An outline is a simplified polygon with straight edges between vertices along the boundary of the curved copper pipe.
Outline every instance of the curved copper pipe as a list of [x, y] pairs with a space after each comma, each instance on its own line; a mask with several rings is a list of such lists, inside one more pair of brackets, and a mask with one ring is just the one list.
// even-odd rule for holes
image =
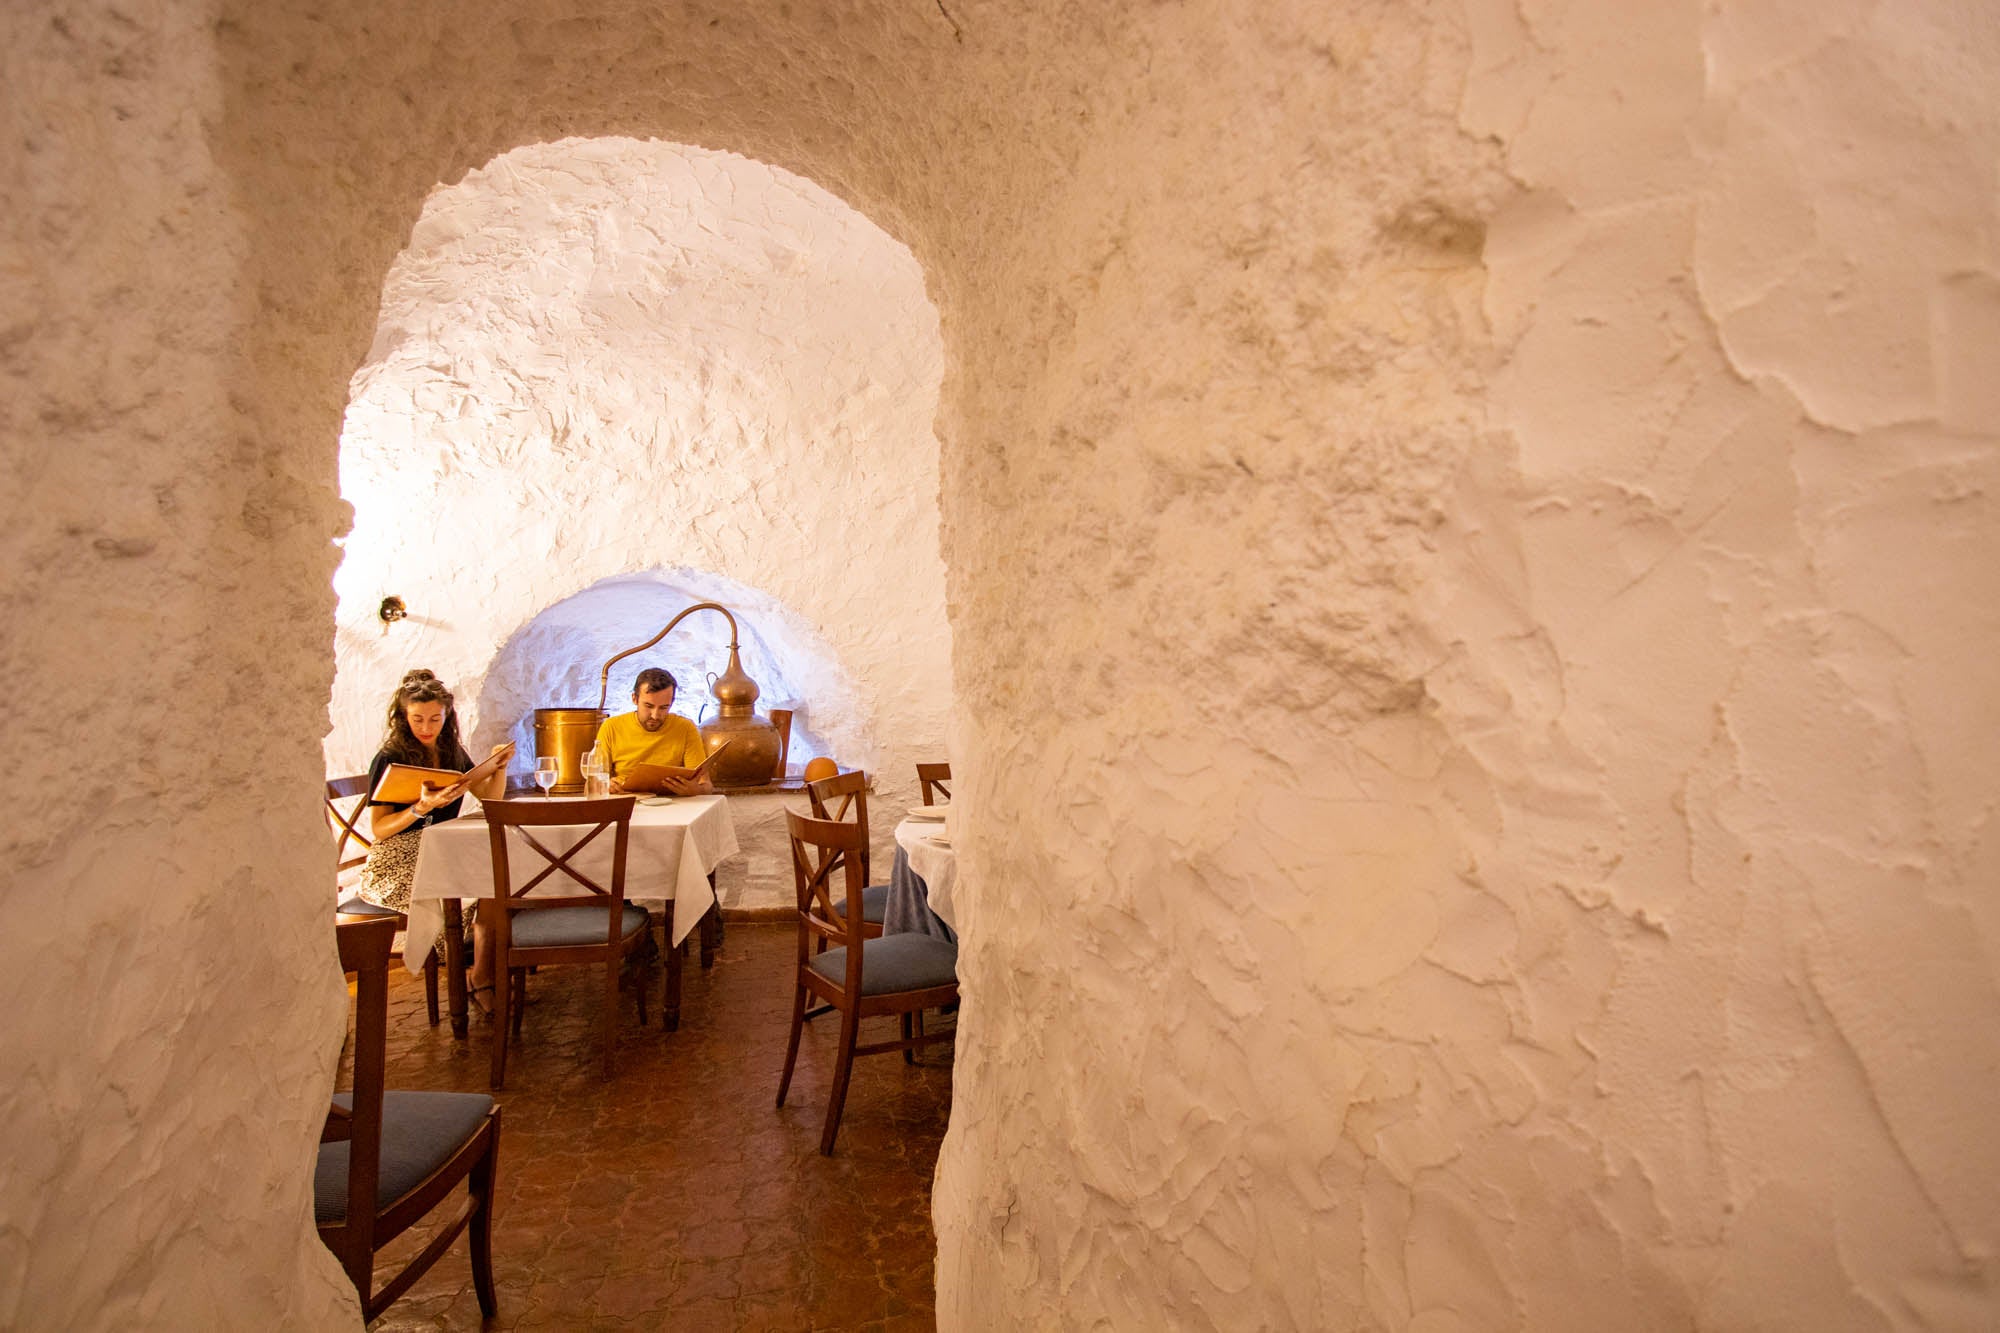
[[733, 652], [739, 649], [737, 624], [731, 612], [720, 604], [708, 602], [691, 605], [674, 616], [661, 631], [645, 642], [619, 653], [605, 663], [601, 675], [600, 700], [596, 711], [604, 713], [608, 700], [608, 679], [611, 668], [620, 660], [650, 648], [666, 637], [683, 619], [697, 611], [712, 610], [721, 613], [729, 623], [731, 638], [729, 646]]

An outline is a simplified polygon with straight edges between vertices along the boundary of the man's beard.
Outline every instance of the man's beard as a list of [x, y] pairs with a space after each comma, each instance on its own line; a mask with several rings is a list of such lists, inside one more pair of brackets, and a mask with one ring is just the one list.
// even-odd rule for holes
[[639, 720], [643, 729], [649, 732], [656, 732], [662, 729], [667, 719], [665, 716], [650, 720], [642, 716]]

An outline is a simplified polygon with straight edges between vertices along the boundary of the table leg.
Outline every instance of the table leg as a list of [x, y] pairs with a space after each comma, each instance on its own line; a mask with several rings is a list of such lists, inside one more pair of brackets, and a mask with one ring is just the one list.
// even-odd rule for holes
[[455, 1038], [464, 1039], [468, 1036], [468, 1009], [463, 934], [463, 918], [460, 903], [456, 898], [445, 898], [444, 903], [444, 940], [446, 949], [448, 1004], [451, 1028]]
[[664, 992], [662, 1002], [662, 1023], [668, 1032], [678, 1031], [680, 1017], [684, 945], [673, 943], [670, 925], [666, 947]]
[[712, 968], [719, 943], [720, 927], [719, 907], [711, 903], [698, 928], [699, 933], [700, 964], [704, 972]]
[[715, 929], [715, 942], [718, 949], [724, 944], [724, 923], [720, 906], [719, 896], [716, 891], [716, 871], [710, 871], [707, 876], [708, 881], [714, 901]]

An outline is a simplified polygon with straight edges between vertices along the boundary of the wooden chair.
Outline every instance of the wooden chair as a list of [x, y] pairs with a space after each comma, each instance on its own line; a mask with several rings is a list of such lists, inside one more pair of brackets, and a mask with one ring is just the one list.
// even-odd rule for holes
[[[491, 1271], [491, 1225], [501, 1110], [484, 1094], [384, 1091], [388, 967], [396, 924], [386, 917], [340, 923], [336, 928], [342, 970], [357, 974], [353, 1091], [335, 1094], [323, 1130], [314, 1179], [314, 1212], [319, 1235], [342, 1263], [360, 1298], [364, 1321], [374, 1320], [407, 1290], [468, 1227], [474, 1285], [481, 1310], [489, 1320], [497, 1311]], [[452, 1195], [463, 1181], [467, 1186], [466, 1202], [408, 1264], [376, 1288], [375, 1254]]]
[[[841, 1012], [836, 1069], [820, 1145], [823, 1156], [832, 1154], [855, 1056], [898, 1051], [915, 1052], [934, 1039], [912, 1029], [912, 1015], [924, 1008], [949, 1004], [957, 999], [956, 945], [914, 932], [869, 938], [846, 923], [859, 920], [864, 885], [859, 854], [863, 844], [857, 824], [810, 819], [788, 811], [786, 815], [793, 861], [798, 918], [795, 990], [788, 1047], [776, 1105], [783, 1107], [797, 1057], [808, 997], [814, 996]], [[901, 1019], [902, 1039], [858, 1046], [859, 1024], [864, 1018], [894, 1014]], [[845, 897], [846, 913], [833, 911], [834, 895]], [[821, 939], [832, 946], [819, 953], [814, 948]]]
[[[330, 829], [335, 833], [337, 874], [359, 867], [366, 861], [373, 839], [364, 828], [367, 812], [368, 777], [364, 775], [326, 779], [323, 802]], [[407, 924], [403, 915], [352, 894], [336, 903], [336, 923], [357, 919], [393, 919], [399, 931]], [[440, 1021], [438, 960], [435, 950], [425, 961], [423, 970], [429, 1024], [436, 1027]], [[340, 803], [358, 796], [363, 798], [349, 813]], [[350, 843], [355, 849], [349, 854]]]
[[[589, 800], [513, 800], [485, 802], [495, 882], [494, 896], [480, 911], [499, 906], [490, 934], [494, 953], [494, 979], [507, 982], [496, 989], [491, 1086], [503, 1088], [508, 1043], [520, 1037], [528, 969], [563, 964], [596, 964], [604, 968], [603, 1071], [607, 1080], [614, 1072], [617, 999], [621, 961], [650, 941], [648, 912], [624, 901], [628, 839], [635, 798], [628, 795]], [[608, 829], [614, 833], [610, 882], [601, 884], [580, 871], [571, 860]], [[516, 888], [510, 873], [510, 830], [546, 864]], [[538, 827], [593, 825], [564, 852], [553, 851], [530, 831]], [[582, 888], [581, 893], [529, 897], [530, 892], [559, 872]], [[644, 985], [637, 987], [640, 1024], [646, 1023]]]
[[918, 763], [916, 767], [921, 789], [922, 803], [927, 806], [937, 804], [936, 797], [940, 795], [949, 802], [951, 793], [947, 785], [952, 777], [949, 763]]
[[[870, 938], [879, 937], [883, 932], [889, 889], [888, 883], [873, 883], [869, 872], [870, 840], [867, 807], [867, 778], [864, 772], [855, 770], [805, 784], [814, 820], [848, 821], [850, 810], [859, 829], [860, 849], [858, 855], [864, 884], [862, 925], [863, 933]], [[845, 914], [845, 898], [835, 898], [832, 908], [836, 914]]]

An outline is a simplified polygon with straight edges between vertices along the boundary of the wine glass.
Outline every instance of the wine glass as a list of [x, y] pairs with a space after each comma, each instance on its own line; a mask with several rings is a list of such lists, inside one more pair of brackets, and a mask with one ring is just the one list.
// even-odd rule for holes
[[534, 777], [536, 784], [542, 788], [546, 800], [558, 777], [558, 758], [551, 756], [540, 756], [537, 761]]

